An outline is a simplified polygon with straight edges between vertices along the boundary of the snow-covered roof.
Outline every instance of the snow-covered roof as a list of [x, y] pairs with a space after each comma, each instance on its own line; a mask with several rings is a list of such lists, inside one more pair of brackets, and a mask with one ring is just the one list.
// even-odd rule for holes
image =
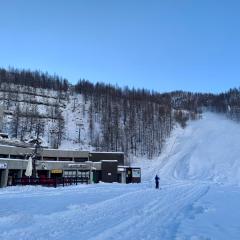
[[95, 153], [100, 154], [124, 154], [124, 152], [94, 152], [96, 151], [92, 152], [93, 151], [89, 152], [95, 154]]
[[101, 160], [101, 162], [118, 162], [118, 160]]

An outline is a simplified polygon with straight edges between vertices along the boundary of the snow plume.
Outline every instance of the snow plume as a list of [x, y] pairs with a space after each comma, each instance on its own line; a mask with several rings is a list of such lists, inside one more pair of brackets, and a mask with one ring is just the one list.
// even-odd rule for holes
[[219, 114], [209, 113], [204, 113], [202, 119], [190, 122], [188, 126], [184, 129], [179, 127], [174, 130], [170, 138], [167, 142], [162, 156], [154, 161], [144, 161], [142, 166], [148, 170], [144, 174], [144, 179], [146, 180], [151, 179], [154, 174], [159, 173], [161, 177], [165, 181], [174, 180], [178, 181], [187, 180], [195, 180], [208, 181], [225, 184], [240, 184], [240, 169], [239, 150], [240, 128], [239, 124], [227, 119], [225, 116]]

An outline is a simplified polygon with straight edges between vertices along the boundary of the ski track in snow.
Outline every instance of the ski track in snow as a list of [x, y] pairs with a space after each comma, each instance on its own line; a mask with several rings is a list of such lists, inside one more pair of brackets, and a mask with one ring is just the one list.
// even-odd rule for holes
[[[178, 226], [183, 218], [187, 217], [188, 210], [209, 188], [203, 184], [197, 187], [178, 183], [168, 187], [164, 187], [159, 191], [148, 187], [138, 186], [126, 193], [121, 193], [125, 189], [120, 187], [121, 195], [110, 198], [107, 194], [106, 198], [94, 203], [90, 204], [86, 202], [70, 206], [69, 209], [50, 214], [35, 214], [31, 216], [24, 214], [20, 226], [18, 221], [16, 221], [13, 229], [2, 231], [0, 234], [1, 239], [14, 239], [17, 235], [19, 239], [107, 239], [126, 239], [130, 237], [132, 239], [146, 239], [174, 239]], [[16, 215], [12, 217], [16, 220], [20, 217]], [[34, 199], [37, 195], [30, 194]], [[11, 220], [8, 224], [14, 224]], [[111, 185], [107, 187], [113, 188]]]
[[[206, 240], [215, 239], [220, 240], [231, 239], [239, 239], [240, 233], [240, 215], [237, 210], [240, 199], [239, 183], [240, 179], [240, 162], [238, 161], [239, 149], [237, 142], [240, 136], [240, 126], [218, 115], [206, 113], [203, 119], [190, 123], [186, 129], [176, 129], [167, 143], [164, 151], [159, 160], [135, 162], [142, 165], [143, 177], [143, 183], [126, 185], [122, 184], [104, 184], [75, 186], [55, 189], [36, 187], [15, 187], [0, 190], [0, 239], [9, 240], [44, 240], [49, 239], [58, 240], [79, 239], [102, 240], [134, 239], [159, 240]], [[154, 189], [153, 177], [156, 173], [160, 173], [160, 190]]]

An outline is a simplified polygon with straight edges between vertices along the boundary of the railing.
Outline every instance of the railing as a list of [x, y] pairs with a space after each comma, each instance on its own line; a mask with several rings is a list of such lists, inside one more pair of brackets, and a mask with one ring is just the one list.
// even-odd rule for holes
[[13, 186], [20, 185], [39, 185], [51, 187], [63, 186], [83, 184], [84, 183], [88, 184], [89, 182], [89, 178], [79, 177], [67, 177], [49, 178], [37, 178], [27, 177], [23, 177], [21, 178], [13, 178], [12, 180], [12, 184]]

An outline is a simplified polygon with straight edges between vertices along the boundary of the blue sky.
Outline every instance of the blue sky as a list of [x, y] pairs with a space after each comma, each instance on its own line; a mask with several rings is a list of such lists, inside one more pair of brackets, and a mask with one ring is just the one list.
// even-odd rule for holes
[[153, 89], [161, 92], [176, 90], [188, 90], [192, 91], [217, 92], [224, 91], [231, 87], [240, 86], [240, 1], [234, 0], [229, 1], [217, 0], [119, 0], [34, 0], [0, 0], [0, 67], [14, 66], [18, 68], [37, 69], [51, 73], [56, 73], [74, 83], [80, 78], [86, 78], [93, 82], [98, 81], [132, 87]]

